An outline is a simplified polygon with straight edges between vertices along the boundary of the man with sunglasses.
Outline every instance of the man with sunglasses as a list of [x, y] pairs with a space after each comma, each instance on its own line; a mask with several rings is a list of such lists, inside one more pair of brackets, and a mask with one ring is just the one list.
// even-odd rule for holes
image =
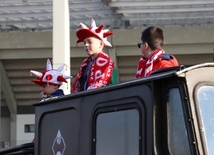
[[166, 54], [162, 47], [163, 47], [163, 43], [164, 39], [163, 30], [159, 27], [153, 26], [151, 26], [147, 28], [142, 32], [141, 41], [143, 41], [137, 44], [140, 49], [141, 49], [142, 55], [142, 56], [139, 61], [136, 76], [136, 78], [139, 78], [148, 76], [154, 71], [162, 68], [166, 68], [171, 67], [178, 66], [178, 62], [176, 58], [174, 56]]

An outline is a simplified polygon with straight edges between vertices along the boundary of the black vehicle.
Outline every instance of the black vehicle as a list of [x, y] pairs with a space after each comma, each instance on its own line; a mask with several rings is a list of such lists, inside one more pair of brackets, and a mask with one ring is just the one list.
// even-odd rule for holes
[[[39, 155], [135, 155], [165, 155], [169, 154], [176, 155], [212, 155], [214, 151], [214, 63], [205, 63], [186, 68], [180, 67], [164, 69], [154, 73], [150, 76], [145, 78], [136, 79], [101, 88], [64, 96], [56, 99], [49, 100], [35, 104], [36, 114], [36, 126], [35, 135], [36, 141], [34, 145], [30, 145], [29, 148], [10, 148], [0, 150], [0, 154], [14, 154], [33, 147], [32, 154]], [[13, 149], [13, 152], [7, 152]]]

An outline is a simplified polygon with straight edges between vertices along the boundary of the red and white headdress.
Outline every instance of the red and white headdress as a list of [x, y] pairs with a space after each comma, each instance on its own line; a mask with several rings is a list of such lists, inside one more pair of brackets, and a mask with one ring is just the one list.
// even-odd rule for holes
[[65, 64], [62, 65], [56, 69], [52, 69], [52, 67], [51, 63], [49, 59], [47, 59], [46, 68], [46, 70], [44, 70], [41, 72], [36, 71], [32, 70], [30, 70], [30, 73], [35, 75], [36, 77], [37, 75], [37, 78], [31, 81], [39, 85], [40, 86], [42, 86], [49, 83], [51, 84], [55, 84], [62, 85], [62, 82], [66, 82], [67, 83], [66, 79], [72, 78], [72, 76], [63, 75], [61, 72], [63, 69], [65, 65]]
[[112, 35], [114, 34], [107, 29], [104, 30], [104, 25], [102, 25], [99, 27], [97, 27], [94, 19], [92, 19], [91, 23], [91, 27], [88, 28], [87, 26], [82, 23], [80, 23], [81, 28], [76, 33], [77, 38], [78, 36], [77, 44], [81, 42], [84, 42], [84, 39], [90, 37], [95, 37], [103, 41], [106, 47], [107, 46], [112, 47], [111, 43], [107, 41], [107, 37]]

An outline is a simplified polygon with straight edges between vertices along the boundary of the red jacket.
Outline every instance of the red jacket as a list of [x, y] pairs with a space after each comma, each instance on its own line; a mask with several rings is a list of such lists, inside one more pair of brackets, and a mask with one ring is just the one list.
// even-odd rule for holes
[[177, 60], [174, 56], [166, 54], [163, 55], [163, 56], [156, 61], [154, 62], [153, 67], [153, 71], [159, 69], [171, 67], [177, 66], [179, 65]]
[[[147, 64], [145, 63], [149, 60], [146, 60], [140, 59], [138, 66], [137, 72], [136, 74], [136, 78], [140, 78], [143, 77], [148, 76], [153, 72], [159, 69], [172, 67], [177, 66], [178, 66], [178, 62], [176, 58], [174, 56], [166, 54], [161, 54], [163, 55], [160, 55], [157, 59], [152, 62], [152, 68], [148, 67], [150, 66], [146, 66]], [[146, 69], [150, 69], [151, 70], [146, 70]], [[148, 73], [145, 73], [146, 72]]]

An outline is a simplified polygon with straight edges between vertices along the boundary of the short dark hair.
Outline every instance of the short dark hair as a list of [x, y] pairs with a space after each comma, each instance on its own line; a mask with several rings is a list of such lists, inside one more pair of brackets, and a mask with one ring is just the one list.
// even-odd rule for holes
[[162, 49], [163, 45], [164, 38], [163, 31], [160, 27], [152, 26], [151, 26], [147, 28], [142, 32], [141, 40], [144, 42], [147, 42], [148, 44], [152, 50], [158, 49]]

